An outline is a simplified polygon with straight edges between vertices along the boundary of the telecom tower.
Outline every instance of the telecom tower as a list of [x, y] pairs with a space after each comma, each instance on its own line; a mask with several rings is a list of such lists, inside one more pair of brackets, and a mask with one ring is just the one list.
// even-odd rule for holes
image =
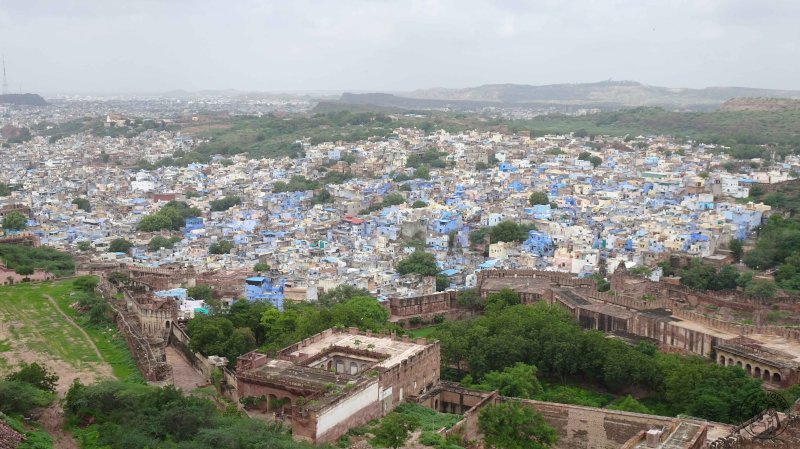
[[3, 69], [2, 92], [3, 96], [4, 95], [8, 94], [8, 85], [6, 73], [5, 62], [4, 55], [2, 59]]
[[8, 85], [6, 73], [5, 62], [4, 55], [2, 59], [3, 69], [2, 92], [3, 96], [4, 95], [8, 94]]

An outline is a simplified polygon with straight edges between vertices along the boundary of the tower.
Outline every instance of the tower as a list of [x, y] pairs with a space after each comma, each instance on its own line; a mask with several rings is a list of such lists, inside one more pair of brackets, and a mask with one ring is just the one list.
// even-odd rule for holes
[[2, 90], [2, 94], [4, 95], [8, 94], [8, 85], [6, 73], [5, 62], [4, 55], [2, 59], [3, 71]]

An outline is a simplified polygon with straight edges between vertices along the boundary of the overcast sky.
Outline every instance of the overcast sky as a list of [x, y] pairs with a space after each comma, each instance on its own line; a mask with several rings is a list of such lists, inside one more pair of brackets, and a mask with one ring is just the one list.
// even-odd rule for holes
[[800, 89], [800, 0], [609, 0], [587, 1], [551, 0], [474, 1], [470, 0], [413, 1], [347, 0], [315, 1], [196, 0], [0, 0], [0, 52], [5, 55], [10, 89], [50, 94], [67, 93], [158, 92], [172, 90], [232, 89], [276, 92], [299, 91], [398, 91], [435, 87], [466, 87], [495, 83], [553, 84], [608, 80], [635, 80], [646, 84], [674, 87], [734, 86]]

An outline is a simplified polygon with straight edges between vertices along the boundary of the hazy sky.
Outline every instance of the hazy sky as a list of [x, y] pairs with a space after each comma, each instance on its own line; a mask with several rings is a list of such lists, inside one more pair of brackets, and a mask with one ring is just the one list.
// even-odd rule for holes
[[672, 87], [736, 86], [800, 89], [800, 0], [608, 0], [586, 1], [552, 0], [477, 1], [469, 0], [414, 1], [344, 0], [318, 1], [196, 0], [0, 0], [0, 52], [5, 55], [11, 90], [59, 93], [157, 92], [171, 90], [232, 89], [270, 91], [396, 91], [435, 87], [466, 87], [492, 83], [550, 84], [599, 81], [611, 78]]

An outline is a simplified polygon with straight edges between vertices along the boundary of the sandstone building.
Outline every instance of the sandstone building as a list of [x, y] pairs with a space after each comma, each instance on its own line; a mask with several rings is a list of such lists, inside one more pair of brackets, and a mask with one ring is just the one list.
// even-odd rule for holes
[[290, 419], [294, 437], [318, 443], [334, 441], [350, 429], [385, 415], [406, 399], [417, 396], [433, 388], [439, 382], [440, 358], [440, 344], [422, 339], [411, 340], [408, 336], [374, 335], [370, 332], [361, 333], [355, 328], [346, 329], [330, 329], [282, 350], [274, 358], [254, 351], [240, 356], [237, 361], [236, 376], [239, 397], [260, 399], [260, 407]]

